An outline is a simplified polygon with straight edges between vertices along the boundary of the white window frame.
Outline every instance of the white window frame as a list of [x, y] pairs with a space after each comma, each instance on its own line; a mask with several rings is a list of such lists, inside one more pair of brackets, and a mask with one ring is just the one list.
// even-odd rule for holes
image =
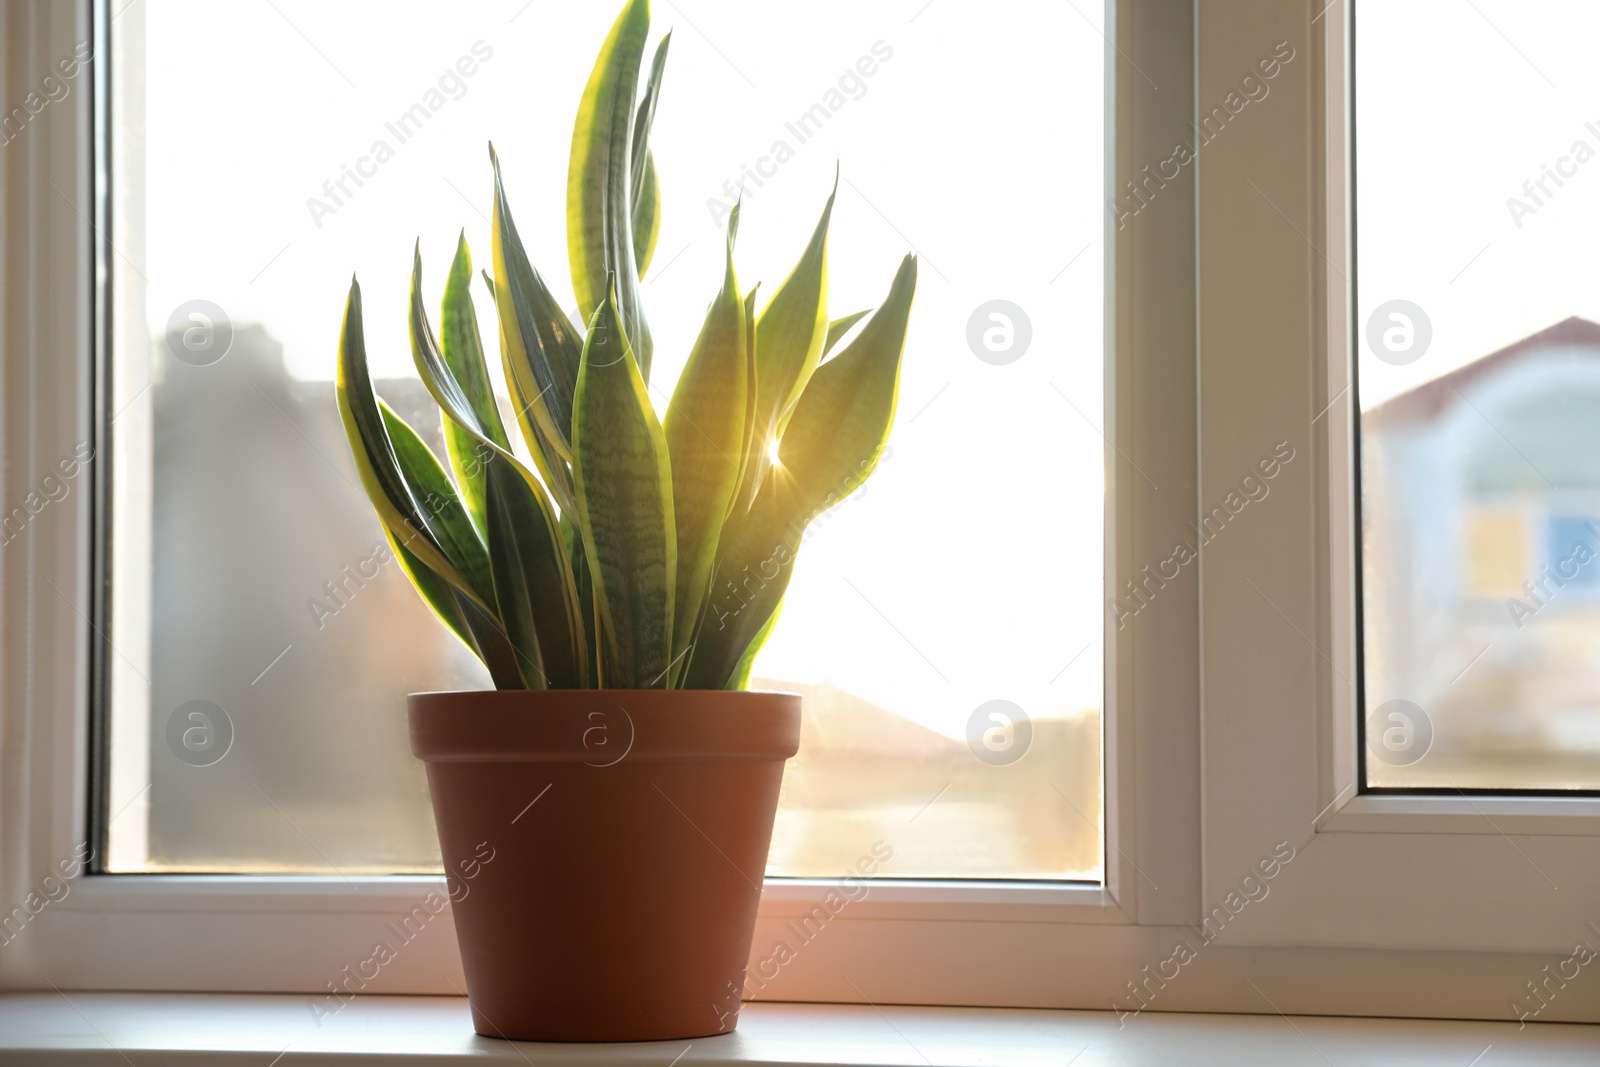
[[[1267, 908], [1239, 932], [1245, 944], [1498, 953], [1534, 950], [1562, 961], [1582, 939], [1600, 945], [1584, 910], [1600, 886], [1600, 798], [1576, 797], [1360, 794], [1356, 518], [1352, 401], [1352, 285], [1348, 2], [1341, 0], [1320, 16], [1317, 46], [1323, 77], [1278, 87], [1287, 97], [1219, 140], [1200, 176], [1200, 408], [1208, 428], [1201, 436], [1201, 501], [1219, 500], [1270, 441], [1288, 440], [1311, 458], [1253, 517], [1208, 552], [1203, 574], [1206, 898], [1219, 901], [1269, 842], [1317, 834], [1282, 885], [1283, 907]], [[1225, 16], [1212, 25], [1209, 3], [1200, 27], [1200, 100], [1219, 100], [1255, 59], [1256, 38]], [[1259, 0], [1220, 7], [1259, 13], [1261, 26], [1285, 20], [1284, 7]], [[1272, 358], [1311, 347], [1310, 358]], [[1505, 993], [1506, 1002], [1519, 993], [1520, 978]]]
[[[1113, 191], [1192, 136], [1197, 104], [1215, 104], [1281, 39], [1298, 51], [1271, 91], [1123, 228], [1107, 214], [1106, 572], [1112, 589], [1170, 555], [1175, 538], [1279, 440], [1292, 441], [1301, 458], [1275, 480], [1272, 492], [1122, 630], [1108, 612], [1105, 721], [1105, 886], [881, 881], [763, 987], [762, 999], [1136, 1009], [1135, 984], [1151, 1009], [1514, 1018], [1510, 1001], [1586, 934], [1582, 909], [1600, 884], [1600, 802], [1588, 800], [1366, 796], [1356, 794], [1353, 524], [1349, 393], [1348, 189], [1345, 181], [1347, 0], [1107, 0], [1107, 88], [1116, 105], [1106, 166]], [[347, 964], [366, 958], [384, 923], [442, 884], [436, 877], [327, 878], [81, 876], [0, 950], [0, 988], [298, 992], [317, 997]], [[110, 336], [93, 318], [101, 212], [95, 203], [93, 94], [80, 90], [0, 152], [0, 502], [21, 502], [42, 470], [96, 432], [95, 360]], [[88, 812], [93, 494], [76, 491], [45, 509], [0, 557], [0, 911], [24, 902], [83, 841]], [[17, 0], [0, 8], [0, 84], [10, 93], [94, 31], [87, 1]], [[451, 925], [437, 923], [394, 959], [368, 991], [451, 994], [464, 988]], [[751, 963], [822, 895], [825, 881], [768, 880]], [[1296, 855], [1211, 943], [1195, 930], [1284, 841]], [[1600, 1020], [1594, 997], [1556, 997], [1539, 1019]], [[1561, 887], [1553, 906], [1538, 903], [1534, 861]], [[1179, 938], [1199, 947], [1193, 963], [1165, 975]]]

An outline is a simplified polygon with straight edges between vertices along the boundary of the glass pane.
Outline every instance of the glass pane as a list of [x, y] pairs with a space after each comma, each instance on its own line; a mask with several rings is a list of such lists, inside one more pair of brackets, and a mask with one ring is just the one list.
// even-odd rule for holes
[[1584, 45], [1600, 30], [1600, 8], [1588, 3], [1418, 0], [1402, 4], [1361, 3], [1356, 16], [1356, 203], [1368, 785], [1386, 787], [1572, 790], [1600, 788], [1600, 396], [1600, 289], [1594, 285], [1588, 237], [1600, 223], [1600, 131], [1591, 105], [1600, 89], [1600, 73]]
[[[614, 11], [611, 4], [214, 4], [188, 0], [143, 0], [116, 17], [113, 151], [117, 317], [110, 812], [113, 870], [432, 871], [439, 864], [422, 769], [407, 750], [405, 693], [489, 685], [485, 671], [426, 611], [391, 561], [347, 455], [329, 380], [350, 272], [363, 281], [368, 347], [381, 393], [439, 448], [438, 411], [414, 376], [404, 327], [412, 244], [420, 234], [430, 304], [436, 305], [458, 231], [488, 264], [489, 138], [495, 138], [522, 234], [548, 282], [571, 304], [564, 257], [566, 156], [577, 99]], [[798, 256], [843, 164], [831, 243], [831, 308], [836, 316], [876, 305], [905, 251], [920, 252], [921, 274], [891, 451], [864, 490], [817, 520], [807, 535], [777, 634], [756, 664], [756, 684], [805, 694], [804, 746], [787, 770], [769, 873], [837, 877], [881, 840], [894, 849], [884, 874], [921, 877], [1099, 879], [1102, 574], [1102, 39], [1092, 7], [996, 0], [975, 20], [957, 4], [816, 2], [795, 18], [793, 5], [697, 0], [692, 9], [658, 3], [655, 30], [676, 29], [653, 140], [667, 209], [645, 296], [656, 343], [653, 398], [661, 411], [721, 276], [724, 220], [742, 186], [741, 280], [772, 292]], [[1035, 100], [1070, 99], [1041, 137]]]

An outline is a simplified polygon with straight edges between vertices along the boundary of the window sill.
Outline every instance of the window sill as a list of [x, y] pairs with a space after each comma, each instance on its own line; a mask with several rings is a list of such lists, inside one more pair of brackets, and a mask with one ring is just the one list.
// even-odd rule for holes
[[1451, 1021], [1147, 1013], [1122, 1025], [1108, 1012], [779, 1004], [747, 1004], [737, 1034], [689, 1041], [599, 1046], [513, 1044], [473, 1036], [464, 999], [449, 997], [362, 997], [318, 1028], [301, 996], [72, 993], [0, 995], [0, 1064], [134, 1065], [194, 1064], [290, 1067], [313, 1064], [435, 1064], [457, 1057], [488, 1065], [636, 1064], [647, 1067], [735, 1064], [807, 1065], [840, 1064], [922, 1067], [964, 1064], [1098, 1067], [1157, 1063], [1269, 1065], [1383, 1062], [1396, 1065], [1592, 1065], [1600, 1045], [1600, 1028], [1581, 1025]]

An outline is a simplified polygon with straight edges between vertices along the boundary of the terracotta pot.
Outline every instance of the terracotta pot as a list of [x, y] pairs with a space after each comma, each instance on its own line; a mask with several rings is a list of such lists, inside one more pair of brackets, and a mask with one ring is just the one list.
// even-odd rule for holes
[[784, 763], [798, 748], [801, 697], [787, 693], [678, 690], [550, 690], [413, 694], [408, 700], [412, 749], [426, 766], [475, 1027], [480, 1035], [537, 1041], [622, 1041], [679, 1039], [729, 1032], [737, 1018]]

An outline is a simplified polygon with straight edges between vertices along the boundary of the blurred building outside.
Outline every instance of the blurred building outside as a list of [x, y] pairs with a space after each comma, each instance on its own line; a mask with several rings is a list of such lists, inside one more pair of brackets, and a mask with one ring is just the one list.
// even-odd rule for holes
[[1575, 316], [1365, 411], [1362, 424], [1363, 541], [1366, 699], [1369, 710], [1402, 699], [1421, 707], [1432, 730], [1431, 749], [1418, 761], [1400, 766], [1369, 757], [1369, 785], [1568, 789], [1600, 787], [1600, 325]]

